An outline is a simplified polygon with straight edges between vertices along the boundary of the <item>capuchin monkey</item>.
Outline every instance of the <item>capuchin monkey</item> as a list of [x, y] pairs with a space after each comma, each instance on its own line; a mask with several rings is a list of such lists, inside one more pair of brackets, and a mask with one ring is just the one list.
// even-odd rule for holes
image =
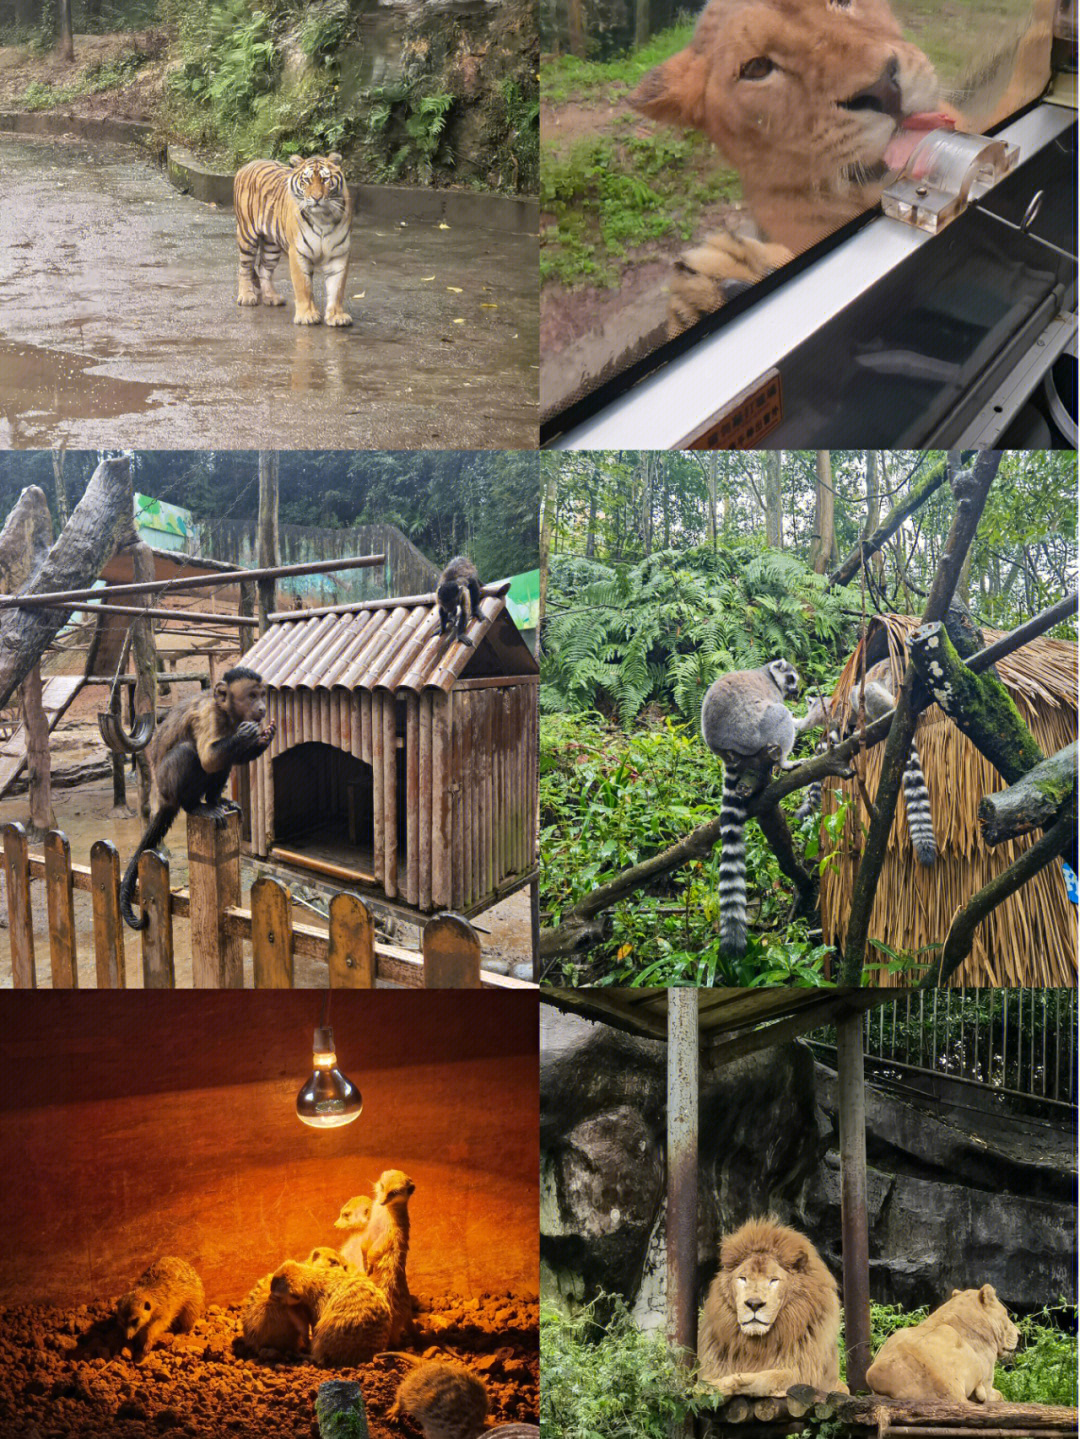
[[466, 556], [458, 556], [451, 560], [440, 575], [437, 592], [440, 619], [439, 634], [443, 634], [456, 622], [456, 637], [460, 643], [471, 647], [474, 643], [465, 633], [469, 622], [477, 612], [482, 598], [482, 591], [476, 566]]
[[210, 691], [172, 708], [157, 728], [147, 750], [160, 801], [125, 872], [120, 894], [121, 911], [128, 926], [139, 931], [149, 923], [145, 912], [137, 919], [132, 906], [141, 853], [161, 843], [180, 810], [209, 817], [221, 828], [229, 814], [240, 809], [234, 802], [221, 800], [232, 766], [253, 760], [269, 746], [275, 731], [275, 723], [264, 724], [267, 708], [265, 685], [256, 671], [240, 666], [228, 670]]

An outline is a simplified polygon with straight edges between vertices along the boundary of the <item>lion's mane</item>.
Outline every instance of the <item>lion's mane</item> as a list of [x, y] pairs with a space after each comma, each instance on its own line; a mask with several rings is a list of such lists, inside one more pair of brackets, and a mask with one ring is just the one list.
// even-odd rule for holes
[[[703, 1307], [699, 1337], [699, 1354], [702, 1376], [706, 1381], [734, 1373], [785, 1367], [796, 1369], [799, 1382], [827, 1390], [836, 1388], [838, 1380], [838, 1348], [840, 1309], [836, 1282], [810, 1241], [803, 1235], [768, 1216], [749, 1220], [722, 1240], [719, 1270], [711, 1284]], [[733, 1281], [734, 1271], [753, 1254], [770, 1255], [789, 1275], [785, 1301], [767, 1335], [747, 1337], [739, 1327]]]

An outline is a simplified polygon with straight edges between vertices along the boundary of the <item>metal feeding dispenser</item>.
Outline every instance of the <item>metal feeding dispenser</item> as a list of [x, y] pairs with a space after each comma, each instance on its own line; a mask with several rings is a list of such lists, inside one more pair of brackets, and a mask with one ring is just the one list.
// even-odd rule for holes
[[927, 133], [915, 146], [898, 176], [883, 192], [882, 205], [885, 214], [929, 233], [937, 233], [1013, 170], [1019, 158], [1019, 148], [988, 137], [958, 133], [947, 129], [937, 129]]

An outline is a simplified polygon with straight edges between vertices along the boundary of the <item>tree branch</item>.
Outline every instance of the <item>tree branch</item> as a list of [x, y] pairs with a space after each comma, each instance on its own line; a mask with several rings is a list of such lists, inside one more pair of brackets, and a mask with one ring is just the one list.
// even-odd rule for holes
[[979, 804], [978, 815], [983, 841], [990, 847], [1052, 824], [1077, 788], [1077, 742], [1074, 742], [1038, 764], [1007, 789], [985, 795]]
[[[882, 770], [875, 801], [876, 807], [855, 878], [840, 983], [859, 986], [864, 968], [871, 912], [894, 818], [904, 770], [912, 743], [918, 710], [912, 702], [917, 673], [910, 660], [899, 691], [882, 763]], [[977, 456], [971, 469], [956, 476], [951, 485], [958, 505], [941, 561], [932, 582], [923, 619], [924, 624], [943, 620], [953, 596], [966, 554], [974, 538], [988, 493], [1001, 461], [1001, 452], [985, 451]]]
[[828, 578], [828, 587], [847, 584], [866, 561], [883, 546], [908, 517], [926, 501], [940, 487], [947, 477], [947, 466], [945, 461], [941, 461], [928, 477], [902, 501], [896, 505], [869, 538], [861, 539], [847, 557]]
[[1075, 841], [1077, 821], [1077, 805], [1075, 794], [1052, 828], [1045, 833], [1010, 866], [992, 879], [954, 916], [937, 966], [920, 981], [919, 989], [943, 986], [969, 955], [977, 927], [990, 912], [1066, 851]]

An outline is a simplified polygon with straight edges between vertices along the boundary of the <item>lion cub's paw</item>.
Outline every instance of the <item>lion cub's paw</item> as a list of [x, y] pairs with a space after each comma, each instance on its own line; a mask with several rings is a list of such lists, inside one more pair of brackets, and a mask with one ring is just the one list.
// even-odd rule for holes
[[672, 337], [687, 329], [705, 315], [718, 309], [734, 294], [755, 283], [793, 258], [792, 252], [783, 246], [726, 231], [710, 234], [702, 244], [686, 252], [675, 261], [669, 287], [668, 330]]
[[327, 312], [325, 319], [326, 325], [340, 327], [351, 326], [353, 322], [351, 315], [344, 311], [336, 311], [335, 313]]
[[321, 323], [321, 317], [318, 311], [313, 308], [308, 310], [297, 310], [294, 314], [294, 323], [300, 325], [317, 325]]

